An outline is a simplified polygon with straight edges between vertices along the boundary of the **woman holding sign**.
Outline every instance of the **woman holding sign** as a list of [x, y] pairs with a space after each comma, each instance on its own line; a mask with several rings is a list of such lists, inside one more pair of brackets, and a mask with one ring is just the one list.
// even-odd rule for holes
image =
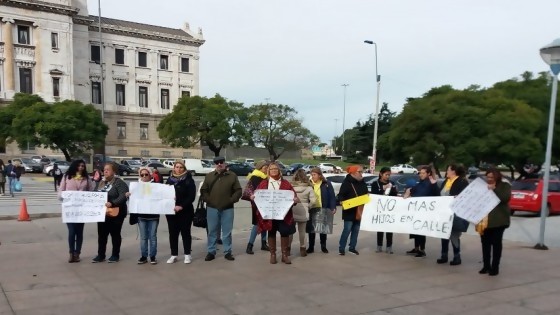
[[478, 272], [481, 274], [488, 274], [491, 276], [495, 276], [499, 274], [499, 268], [502, 252], [502, 242], [504, 230], [510, 226], [510, 214], [509, 201], [511, 197], [511, 185], [502, 181], [502, 176], [500, 172], [495, 169], [489, 169], [486, 173], [488, 189], [493, 190], [500, 202], [488, 215], [482, 222], [477, 225], [477, 231], [481, 234], [481, 238], [483, 257], [483, 268]]
[[[83, 160], [75, 160], [70, 165], [60, 184], [60, 192], [67, 191], [89, 191], [94, 190], [95, 186], [91, 179], [88, 176], [85, 163]], [[69, 263], [80, 262], [80, 256], [83, 240], [84, 223], [66, 223], [68, 230], [69, 256]]]
[[[268, 231], [268, 245], [270, 249], [270, 264], [277, 264], [276, 253], [276, 233], [279, 232], [281, 237], [281, 245], [282, 261], [286, 264], [291, 264], [288, 247], [289, 247], [289, 237], [296, 232], [292, 208], [290, 208], [285, 216], [283, 220], [264, 220], [261, 215], [260, 211], [257, 213], [259, 229], [261, 231]], [[263, 189], [274, 190], [289, 190], [293, 192], [294, 196], [294, 203], [298, 202], [298, 199], [292, 185], [286, 180], [281, 177], [280, 167], [277, 163], [273, 162], [269, 164], [268, 171], [268, 179], [262, 180], [255, 190], [256, 191]], [[256, 196], [252, 195], [250, 199], [254, 200]]]
[[[334, 190], [332, 186], [325, 178], [320, 168], [316, 167], [310, 170], [311, 176], [311, 181], [316, 197], [317, 202], [310, 206], [310, 214], [324, 209], [331, 211], [333, 215], [336, 213], [336, 198]], [[310, 215], [310, 219], [307, 224], [307, 230], [309, 233], [309, 246], [306, 253], [314, 253], [315, 237], [316, 233], [314, 232], [314, 228]], [[320, 233], [320, 239], [321, 249], [323, 253], [328, 253], [328, 250], [326, 246], [327, 234]]]
[[[390, 181], [391, 169], [388, 167], [382, 167], [379, 172], [379, 176], [378, 180], [374, 182], [371, 186], [371, 193], [377, 195], [396, 196], [398, 195], [398, 191], [397, 187], [394, 183]], [[376, 253], [382, 253], [384, 235], [386, 234], [386, 253], [393, 254], [392, 246], [393, 240], [393, 233], [389, 232], [385, 233], [386, 232], [377, 231], [377, 246]]]
[[112, 245], [112, 254], [107, 262], [112, 263], [117, 263], [120, 259], [120, 249], [122, 240], [121, 233], [123, 223], [127, 215], [127, 198], [128, 186], [124, 181], [116, 176], [118, 169], [118, 165], [113, 162], [109, 162], [104, 165], [103, 173], [105, 177], [98, 183], [97, 191], [107, 192], [108, 200], [105, 205], [107, 209], [107, 213], [105, 218], [105, 222], [98, 222], [98, 252], [97, 257], [93, 258], [92, 263], [97, 263], [105, 261], [106, 248], [109, 234], [111, 235]]
[[[342, 218], [344, 222], [344, 226], [339, 243], [339, 255], [345, 255], [345, 250], [348, 238], [350, 236], [349, 252], [359, 256], [359, 253], [356, 249], [357, 241], [360, 228], [361, 215], [363, 208], [363, 204], [350, 208], [342, 210]], [[367, 186], [362, 177], [363, 170], [361, 166], [357, 165], [351, 165], [346, 168], [348, 174], [341, 185], [338, 197], [340, 202], [368, 194]]]

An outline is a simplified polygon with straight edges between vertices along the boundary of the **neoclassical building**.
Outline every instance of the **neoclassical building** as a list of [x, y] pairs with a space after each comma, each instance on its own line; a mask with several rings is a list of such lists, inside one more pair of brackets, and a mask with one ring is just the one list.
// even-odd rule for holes
[[[39, 94], [45, 101], [50, 102], [73, 99], [92, 104], [104, 112], [104, 122], [110, 127], [106, 140], [106, 152], [107, 156], [182, 157], [200, 157], [201, 149], [177, 149], [161, 144], [156, 128], [163, 115], [169, 113], [182, 95], [199, 95], [199, 48], [204, 42], [201, 29], [194, 33], [186, 22], [181, 29], [170, 28], [102, 17], [100, 34], [98, 16], [88, 15], [87, 0], [0, 0], [0, 103], [8, 104], [16, 92]], [[48, 150], [35, 147], [31, 144], [25, 144], [22, 149], [15, 143], [4, 145], [0, 138], [0, 154], [15, 156], [26, 154], [54, 154]]]

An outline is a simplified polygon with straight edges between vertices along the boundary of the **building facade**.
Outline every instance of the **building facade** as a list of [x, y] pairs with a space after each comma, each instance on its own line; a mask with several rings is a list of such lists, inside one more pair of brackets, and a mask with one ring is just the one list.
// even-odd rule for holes
[[[109, 127], [105, 149], [108, 156], [122, 157], [135, 156], [168, 158], [175, 157], [201, 157], [200, 148], [184, 149], [171, 148], [161, 143], [156, 128], [163, 116], [170, 113], [181, 96], [199, 94], [199, 48], [204, 42], [201, 29], [194, 33], [186, 22], [182, 29], [176, 29], [101, 17], [101, 33], [98, 16], [88, 15], [87, 0], [45, 0], [41, 1], [3, 0], [0, 4], [0, 19], [2, 23], [0, 35], [0, 103], [9, 103], [17, 92], [37, 94], [49, 103], [72, 98], [95, 106], [103, 112], [104, 121]], [[0, 147], [0, 153], [12, 156], [29, 153], [53, 155], [49, 150], [26, 145], [21, 149], [17, 144], [13, 143]]]

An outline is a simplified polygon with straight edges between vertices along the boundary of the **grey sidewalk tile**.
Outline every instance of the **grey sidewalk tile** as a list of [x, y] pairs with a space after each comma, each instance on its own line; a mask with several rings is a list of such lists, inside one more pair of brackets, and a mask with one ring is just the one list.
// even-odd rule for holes
[[555, 294], [542, 295], [529, 298], [525, 298], [512, 302], [512, 304], [539, 311], [544, 312], [560, 311], [560, 298], [558, 294], [554, 293]]
[[495, 304], [487, 307], [482, 308], [478, 308], [456, 314], [465, 315], [494, 315], [498, 314], [517, 315], [536, 315], [541, 313], [528, 308], [517, 306], [510, 304]]
[[439, 312], [424, 305], [409, 305], [405, 306], [387, 309], [362, 314], [365, 315], [412, 315], [410, 314], [419, 315], [443, 315], [448, 313], [443, 312]]
[[497, 302], [493, 300], [482, 296], [470, 295], [464, 295], [460, 296], [447, 298], [431, 301], [425, 304], [429, 306], [429, 307], [440, 312], [448, 314], [454, 314], [465, 311], [472, 310], [478, 308], [483, 308], [496, 303]]
[[431, 287], [428, 289], [417, 289], [413, 290], [405, 291], [398, 293], [391, 294], [391, 296], [414, 304], [420, 303], [437, 300], [444, 298], [455, 297], [461, 295], [461, 293], [456, 291], [441, 287]]
[[493, 290], [489, 290], [471, 295], [477, 297], [484, 299], [489, 299], [495, 301], [509, 302], [518, 300], [522, 300], [527, 298], [531, 298], [536, 296], [540, 296], [549, 294], [545, 291], [533, 288], [523, 285], [517, 285], [515, 286]]

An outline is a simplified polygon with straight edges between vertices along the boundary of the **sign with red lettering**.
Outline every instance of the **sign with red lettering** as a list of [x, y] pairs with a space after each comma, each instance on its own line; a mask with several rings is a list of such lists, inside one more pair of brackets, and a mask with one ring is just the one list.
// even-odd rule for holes
[[448, 239], [450, 235], [453, 221], [453, 212], [451, 208], [454, 198], [449, 196], [447, 197], [419, 197], [407, 198], [378, 195], [371, 194], [369, 203], [364, 206], [360, 229], [367, 231], [376, 231], [400, 233], [423, 235], [432, 237]]

